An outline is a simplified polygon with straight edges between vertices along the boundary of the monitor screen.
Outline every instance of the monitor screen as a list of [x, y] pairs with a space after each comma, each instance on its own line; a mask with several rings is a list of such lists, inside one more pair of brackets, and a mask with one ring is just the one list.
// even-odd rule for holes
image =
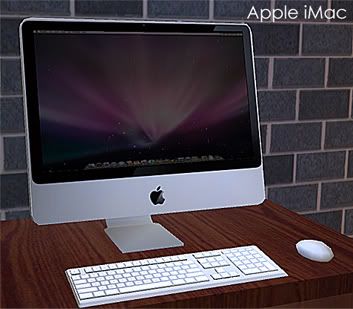
[[252, 135], [243, 33], [163, 33], [76, 31], [56, 31], [34, 30], [33, 39], [38, 110], [40, 127], [39, 145], [40, 149], [40, 173], [49, 177], [53, 175], [74, 180], [148, 175], [234, 168], [234, 162], [246, 161], [254, 157], [256, 151]]

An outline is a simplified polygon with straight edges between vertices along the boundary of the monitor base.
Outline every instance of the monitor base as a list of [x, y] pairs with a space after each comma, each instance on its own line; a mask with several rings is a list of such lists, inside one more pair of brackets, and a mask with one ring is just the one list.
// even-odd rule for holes
[[146, 216], [144, 217], [138, 217], [118, 219], [110, 219], [106, 220], [107, 227], [105, 231], [110, 238], [119, 249], [123, 253], [143, 251], [150, 250], [167, 248], [183, 246], [185, 244], [177, 238], [161, 225], [153, 222], [151, 216]]

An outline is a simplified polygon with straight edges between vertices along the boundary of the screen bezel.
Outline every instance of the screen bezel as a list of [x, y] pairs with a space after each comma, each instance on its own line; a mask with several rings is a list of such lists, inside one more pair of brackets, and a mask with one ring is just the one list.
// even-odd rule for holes
[[[34, 182], [39, 184], [104, 179], [109, 179], [129, 177], [202, 172], [260, 167], [262, 159], [259, 136], [259, 127], [256, 90], [255, 84], [252, 41], [250, 28], [244, 24], [193, 23], [163, 22], [147, 22], [143, 21], [135, 22], [80, 20], [29, 20], [24, 21], [21, 25], [21, 36], [24, 89], [27, 114], [27, 127], [28, 131], [31, 175]], [[134, 167], [128, 167], [112, 169], [82, 170], [84, 171], [59, 173], [61, 172], [44, 173], [42, 169], [42, 160], [41, 139], [38, 98], [37, 93], [36, 67], [34, 45], [34, 32], [39, 30], [50, 31], [92, 31], [115, 32], [141, 32], [186, 33], [198, 33], [202, 34], [211, 33], [241, 33], [243, 37], [244, 54], [250, 117], [253, 152], [253, 157], [239, 157], [231, 161], [211, 161], [192, 163], [177, 163], [165, 165]]]

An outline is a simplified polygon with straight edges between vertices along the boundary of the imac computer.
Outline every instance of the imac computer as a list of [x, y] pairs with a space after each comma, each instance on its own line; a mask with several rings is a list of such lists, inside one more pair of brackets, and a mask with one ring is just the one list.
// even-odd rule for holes
[[38, 225], [102, 219], [107, 219], [107, 234], [123, 252], [182, 246], [183, 242], [151, 219], [151, 215], [260, 204], [264, 199], [264, 187], [251, 30], [246, 24], [156, 21], [126, 21], [71, 19], [30, 18], [23, 21], [20, 27], [21, 49], [26, 120], [31, 216]]

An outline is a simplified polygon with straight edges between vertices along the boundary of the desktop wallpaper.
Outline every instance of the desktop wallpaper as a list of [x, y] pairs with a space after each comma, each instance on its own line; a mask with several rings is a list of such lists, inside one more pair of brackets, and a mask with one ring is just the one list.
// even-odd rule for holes
[[37, 79], [43, 164], [44, 168], [54, 168], [81, 169], [102, 162], [119, 162], [134, 161], [152, 164], [158, 159], [201, 158], [208, 160], [220, 159], [225, 160], [240, 156], [252, 155], [252, 146], [242, 37], [233, 35], [172, 35], [158, 34], [142, 35], [138, 34], [56, 33], [35, 33]]

